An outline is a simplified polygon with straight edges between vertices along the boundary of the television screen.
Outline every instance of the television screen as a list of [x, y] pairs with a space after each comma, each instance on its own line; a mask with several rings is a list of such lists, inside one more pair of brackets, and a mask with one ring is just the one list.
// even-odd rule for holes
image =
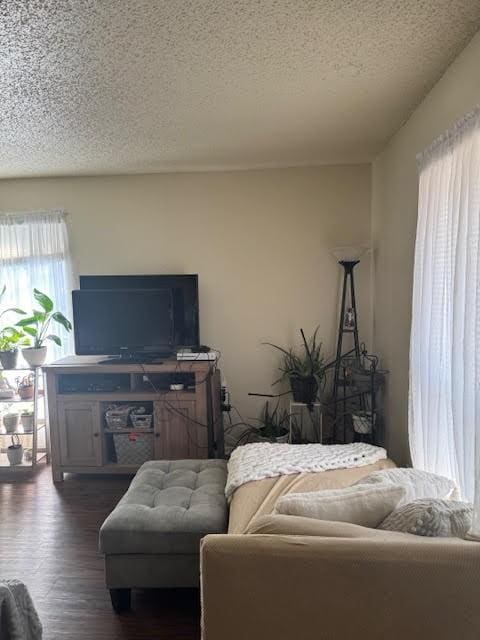
[[113, 355], [135, 353], [167, 354], [173, 352], [173, 339], [174, 329], [172, 305], [172, 292], [167, 289], [153, 289], [145, 290], [139, 289], [119, 290], [75, 290], [72, 295], [73, 303], [75, 346], [77, 355], [100, 354]]
[[80, 289], [84, 290], [143, 289], [169, 289], [172, 293], [172, 297], [174, 324], [174, 331], [173, 342], [176, 347], [194, 347], [200, 345], [199, 328], [198, 274], [149, 274], [145, 275], [80, 275]]

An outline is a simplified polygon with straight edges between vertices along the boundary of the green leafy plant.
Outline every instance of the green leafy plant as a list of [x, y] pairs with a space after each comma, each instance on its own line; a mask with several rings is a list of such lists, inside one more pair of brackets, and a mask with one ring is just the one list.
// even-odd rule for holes
[[[25, 343], [25, 334], [20, 330], [15, 327], [10, 326], [6, 326], [0, 329], [0, 351], [5, 352], [12, 352]], [[9, 313], [14, 313], [18, 315], [26, 315], [25, 311], [16, 307], [11, 307], [4, 309], [0, 309], [0, 322], [4, 316]], [[6, 285], [4, 285], [0, 293], [0, 303], [1, 303], [6, 291]]]
[[39, 349], [44, 346], [45, 341], [49, 340], [61, 347], [61, 340], [58, 335], [49, 332], [52, 321], [61, 325], [67, 331], [71, 331], [72, 325], [70, 321], [59, 311], [54, 311], [54, 303], [48, 296], [37, 289], [33, 289], [34, 299], [40, 306], [42, 310], [34, 310], [32, 315], [19, 321], [16, 325], [21, 327], [25, 333], [32, 338], [29, 342], [33, 348]]
[[303, 343], [302, 350], [299, 354], [294, 348], [287, 349], [271, 343], [264, 343], [280, 351], [283, 355], [282, 363], [279, 368], [282, 374], [280, 378], [273, 383], [276, 384], [283, 380], [293, 377], [307, 378], [308, 377], [315, 377], [319, 383], [325, 376], [324, 358], [322, 354], [323, 345], [317, 338], [319, 327], [317, 327], [314, 333], [307, 342], [303, 329], [300, 330]]
[[21, 331], [14, 327], [9, 326], [0, 330], [0, 352], [14, 352], [17, 348], [28, 345], [28, 340], [25, 334]]

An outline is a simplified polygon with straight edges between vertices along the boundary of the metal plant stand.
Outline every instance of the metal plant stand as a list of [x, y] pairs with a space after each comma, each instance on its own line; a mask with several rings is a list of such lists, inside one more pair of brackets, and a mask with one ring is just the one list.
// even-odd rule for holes
[[[0, 478], [5, 474], [34, 471], [38, 463], [44, 459], [48, 462], [50, 446], [44, 395], [43, 372], [39, 366], [35, 368], [0, 369], [0, 373], [8, 382], [11, 386], [15, 387], [15, 381], [18, 377], [28, 373], [32, 374], [33, 390], [33, 397], [22, 399], [17, 392], [11, 397], [0, 398]], [[25, 428], [19, 419], [17, 425], [14, 429], [6, 429], [3, 419], [7, 411], [14, 414], [19, 414], [25, 410], [30, 410], [33, 420], [31, 428]], [[20, 461], [16, 464], [11, 465], [7, 455], [8, 446], [12, 441], [12, 437], [18, 440], [22, 445], [22, 453]]]
[[[341, 422], [343, 434], [341, 440], [345, 442], [346, 417], [347, 413], [346, 398], [346, 387], [348, 383], [343, 364], [343, 357], [354, 357], [360, 360], [360, 349], [354, 279], [354, 268], [360, 260], [348, 261], [342, 261], [338, 263], [343, 267], [344, 272], [339, 325], [333, 384], [333, 407], [334, 435], [335, 441], [339, 440], [338, 430]], [[343, 349], [343, 342], [345, 334], [352, 334], [354, 347], [344, 354]], [[361, 409], [365, 409], [363, 399], [360, 398]], [[347, 308], [347, 297], [350, 297], [350, 304]], [[342, 400], [338, 393], [342, 389]], [[338, 407], [341, 400], [342, 406]], [[342, 410], [339, 416], [339, 409]]]

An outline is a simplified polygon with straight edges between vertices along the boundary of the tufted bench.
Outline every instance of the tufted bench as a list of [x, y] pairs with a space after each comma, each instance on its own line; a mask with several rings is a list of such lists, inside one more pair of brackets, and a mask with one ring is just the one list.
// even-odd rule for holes
[[110, 590], [113, 608], [118, 612], [129, 608], [131, 588], [186, 587], [197, 587], [199, 583], [199, 550], [201, 537], [209, 533], [224, 533], [227, 526], [227, 506], [224, 492], [226, 480], [226, 461], [217, 459], [200, 460], [150, 461], [141, 466], [126, 493], [100, 529], [100, 549], [105, 556], [106, 585]]

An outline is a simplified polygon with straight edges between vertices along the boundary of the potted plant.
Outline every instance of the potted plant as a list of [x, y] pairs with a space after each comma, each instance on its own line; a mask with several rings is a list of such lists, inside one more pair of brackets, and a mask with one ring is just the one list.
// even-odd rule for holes
[[301, 353], [297, 353], [294, 348], [286, 349], [271, 343], [265, 343], [279, 350], [283, 355], [283, 362], [279, 368], [282, 373], [282, 377], [273, 384], [275, 384], [285, 379], [289, 380], [294, 401], [306, 404], [313, 404], [317, 396], [319, 385], [325, 377], [324, 359], [322, 353], [322, 343], [317, 341], [318, 326], [312, 336], [307, 342], [303, 329], [300, 330], [303, 343]]
[[18, 347], [27, 344], [26, 336], [20, 331], [14, 327], [4, 327], [0, 332], [0, 362], [3, 369], [16, 369], [18, 358]]
[[20, 418], [18, 413], [14, 412], [9, 412], [3, 415], [3, 422], [7, 433], [14, 433], [18, 428]]
[[50, 326], [52, 321], [62, 326], [66, 331], [70, 331], [72, 328], [71, 322], [59, 311], [54, 311], [54, 305], [52, 300], [45, 294], [34, 288], [34, 297], [40, 306], [42, 310], [34, 310], [32, 315], [19, 321], [16, 325], [21, 327], [32, 339], [30, 347], [22, 349], [22, 355], [31, 367], [41, 366], [45, 362], [47, 354], [47, 347], [45, 343], [47, 340], [52, 341], [59, 346], [61, 346], [61, 339], [55, 334], [49, 333]]
[[0, 400], [11, 400], [15, 395], [15, 390], [11, 386], [8, 380], [7, 380], [0, 371]]
[[272, 412], [270, 409], [269, 402], [266, 402], [259, 418], [254, 419], [255, 424], [243, 422], [237, 423], [227, 427], [226, 433], [232, 432], [234, 428], [242, 428], [237, 439], [234, 446], [238, 446], [252, 442], [264, 442], [287, 443], [289, 438], [289, 430], [290, 414], [284, 409], [280, 409], [278, 403]]
[[289, 434], [289, 430], [290, 414], [284, 409], [279, 409], [278, 402], [272, 412], [270, 409], [269, 402], [267, 401], [258, 420], [259, 424], [257, 427], [258, 434], [257, 439], [263, 441], [282, 443], [288, 442]]
[[21, 443], [18, 435], [12, 435], [11, 440], [12, 444], [7, 448], [7, 457], [11, 466], [21, 464], [23, 457], [23, 447]]
[[[17, 366], [18, 352], [18, 347], [25, 344], [25, 337], [22, 331], [14, 327], [8, 326], [0, 329], [0, 362], [4, 370], [5, 369], [13, 369]], [[11, 307], [0, 311], [0, 320], [6, 313], [14, 313], [22, 315], [26, 315], [24, 311], [15, 307]], [[0, 293], [0, 303], [6, 291], [6, 285], [4, 285]]]
[[34, 412], [31, 410], [23, 410], [21, 414], [21, 420], [24, 432], [25, 433], [29, 433], [33, 432], [34, 424]]
[[16, 378], [18, 394], [21, 400], [31, 400], [34, 396], [34, 378], [33, 374], [31, 374], [22, 378]]

